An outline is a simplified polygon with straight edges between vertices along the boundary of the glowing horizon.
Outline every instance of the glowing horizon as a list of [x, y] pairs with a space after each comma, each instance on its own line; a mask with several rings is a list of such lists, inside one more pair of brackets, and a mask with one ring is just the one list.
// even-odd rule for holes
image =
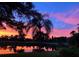
[[[33, 2], [34, 6], [35, 4], [35, 9], [41, 13], [44, 14], [45, 13], [49, 15], [49, 18], [53, 24], [54, 28], [53, 30], [52, 28], [52, 31], [49, 36], [54, 36], [58, 37], [63, 36], [67, 36], [67, 37], [71, 35], [69, 34], [72, 30], [76, 30], [77, 26], [78, 23], [79, 25], [79, 2], [72, 2], [74, 3], [70, 2]], [[10, 29], [12, 28], [7, 28], [7, 30], [0, 30], [0, 36], [3, 35], [17, 35], [18, 33], [14, 30]], [[26, 37], [30, 38], [31, 37], [32, 37], [30, 32]], [[21, 19], [26, 19], [24, 17]], [[17, 18], [16, 20], [18, 20]]]

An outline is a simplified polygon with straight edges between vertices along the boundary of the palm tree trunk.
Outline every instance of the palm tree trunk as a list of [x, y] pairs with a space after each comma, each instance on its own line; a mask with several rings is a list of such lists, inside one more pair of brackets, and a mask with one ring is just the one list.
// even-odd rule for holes
[[22, 29], [18, 30], [20, 40], [24, 40], [25, 39], [24, 35], [25, 36]]

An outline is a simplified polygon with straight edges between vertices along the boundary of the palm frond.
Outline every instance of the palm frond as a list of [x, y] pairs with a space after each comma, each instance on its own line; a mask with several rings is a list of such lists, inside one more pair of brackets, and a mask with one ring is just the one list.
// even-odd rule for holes
[[50, 33], [52, 28], [53, 28], [52, 24], [50, 20], [44, 20], [44, 24], [43, 25], [47, 32], [48, 33]]

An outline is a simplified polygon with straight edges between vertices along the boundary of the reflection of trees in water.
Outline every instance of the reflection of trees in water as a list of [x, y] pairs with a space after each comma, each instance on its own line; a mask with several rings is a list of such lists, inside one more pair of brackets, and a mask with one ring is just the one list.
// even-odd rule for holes
[[[26, 51], [27, 51], [27, 48], [26, 50], [22, 47], [26, 47], [29, 48], [26, 46], [21, 46], [19, 47], [22, 49], [18, 49], [16, 48], [20, 46], [1, 46], [3, 47], [0, 47], [0, 49], [6, 50], [9, 49], [9, 51], [14, 51], [12, 52], [20, 53]], [[49, 51], [54, 51], [54, 48], [48, 47], [43, 46], [45, 47], [35, 46], [32, 48], [32, 52], [42, 52]], [[28, 47], [31, 48], [31, 46]], [[51, 50], [51, 49], [52, 49], [53, 50]], [[31, 52], [31, 51], [30, 50], [30, 52]], [[26, 53], [27, 53], [28, 52], [26, 52]]]

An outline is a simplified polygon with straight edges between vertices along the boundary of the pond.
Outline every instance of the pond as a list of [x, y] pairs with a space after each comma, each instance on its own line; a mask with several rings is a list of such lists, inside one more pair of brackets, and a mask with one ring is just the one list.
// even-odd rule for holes
[[[50, 51], [54, 51], [56, 49], [54, 48], [45, 47], [33, 46], [18, 46], [14, 47], [10, 46], [1, 46], [0, 49], [0, 54], [13, 54], [22, 52], [26, 53], [31, 52], [40, 52], [45, 51], [43, 52]], [[16, 50], [16, 51], [15, 52], [15, 50]]]

